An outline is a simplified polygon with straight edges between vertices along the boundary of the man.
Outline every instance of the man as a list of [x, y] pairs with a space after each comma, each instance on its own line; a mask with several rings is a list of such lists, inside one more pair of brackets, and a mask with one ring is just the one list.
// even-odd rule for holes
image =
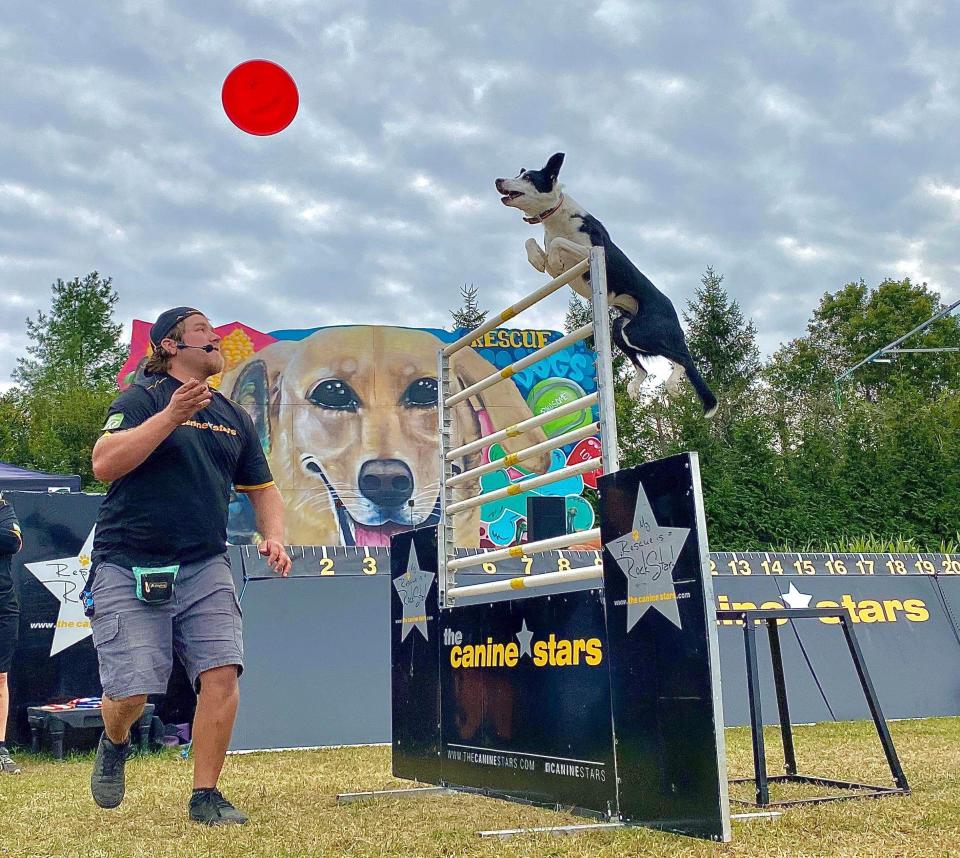
[[212, 826], [248, 821], [216, 788], [230, 738], [239, 699], [238, 678], [242, 668], [241, 618], [226, 553], [226, 526], [231, 485], [249, 495], [262, 539], [258, 549], [275, 571], [287, 576], [291, 562], [283, 547], [283, 507], [251, 419], [240, 406], [208, 387], [206, 380], [224, 369], [219, 337], [201, 311], [187, 306], [164, 311], [150, 330], [153, 351], [143, 378], [125, 391], [111, 404], [103, 431], [93, 450], [93, 472], [98, 479], [112, 483], [98, 515], [92, 558], [93, 637], [99, 660], [105, 731], [100, 740], [91, 781], [92, 797], [104, 809], [119, 806], [124, 794], [124, 765], [129, 749], [129, 728], [141, 715], [147, 695], [165, 692], [175, 651], [199, 695], [193, 729], [194, 789], [189, 804], [189, 818]]
[[7, 680], [18, 638], [19, 626], [19, 604], [13, 587], [11, 569], [11, 557], [22, 548], [20, 527], [13, 508], [0, 497], [0, 773], [19, 774], [20, 769], [11, 757], [5, 743], [6, 729], [9, 711], [9, 694]]

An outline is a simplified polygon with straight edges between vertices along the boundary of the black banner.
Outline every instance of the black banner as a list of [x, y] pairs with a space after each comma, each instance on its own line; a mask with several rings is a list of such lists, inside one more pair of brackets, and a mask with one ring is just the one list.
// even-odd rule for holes
[[101, 501], [99, 497], [76, 494], [36, 492], [5, 492], [5, 499], [14, 506], [23, 534], [23, 550], [14, 557], [12, 568], [14, 582], [21, 608], [19, 641], [8, 680], [11, 699], [8, 737], [13, 743], [29, 744], [30, 736], [26, 715], [26, 707], [100, 694], [97, 659], [90, 635], [89, 621], [83, 614], [79, 596], [88, 570], [92, 528]]
[[478, 789], [491, 794], [550, 806], [561, 804], [606, 817], [617, 809], [603, 600], [598, 590], [580, 592], [466, 606], [443, 612], [441, 625], [442, 769], [444, 783]]
[[437, 785], [441, 780], [440, 724], [439, 627], [437, 568], [437, 527], [429, 527], [392, 536], [390, 562], [390, 629], [393, 767], [393, 776]]
[[607, 602], [612, 700], [616, 734], [620, 813], [626, 821], [726, 842], [730, 837], [718, 654], [705, 531], [696, 455], [684, 454], [604, 476], [599, 480], [605, 593]]

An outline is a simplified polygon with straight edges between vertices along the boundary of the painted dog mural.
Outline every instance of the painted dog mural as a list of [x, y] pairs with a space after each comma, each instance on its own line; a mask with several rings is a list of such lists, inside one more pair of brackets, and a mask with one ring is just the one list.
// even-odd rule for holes
[[[263, 332], [237, 321], [218, 328], [226, 370], [209, 382], [243, 406], [252, 417], [285, 502], [287, 537], [291, 545], [384, 546], [395, 532], [436, 522], [439, 512], [439, 468], [436, 360], [437, 348], [464, 333], [439, 330], [357, 325]], [[464, 444], [595, 391], [594, 354], [579, 343], [536, 364], [457, 406], [454, 415], [455, 444]], [[592, 472], [483, 505], [454, 518], [455, 540], [464, 547], [502, 547], [525, 540], [527, 497], [533, 493], [565, 496], [568, 531], [586, 530], [594, 525], [594, 512], [584, 493], [602, 472]], [[466, 387], [562, 336], [556, 331], [497, 329], [480, 337], [450, 365], [453, 387]], [[485, 474], [464, 497], [521, 482], [532, 475], [600, 456], [600, 439], [589, 437], [520, 466], [507, 467]], [[583, 409], [454, 463], [454, 471], [472, 468], [538, 442], [586, 425], [596, 419], [595, 409]], [[118, 379], [122, 388], [131, 383], [149, 349], [147, 322], [134, 321], [130, 356]], [[232, 502], [228, 538], [235, 543], [254, 541], [253, 517], [241, 495]]]

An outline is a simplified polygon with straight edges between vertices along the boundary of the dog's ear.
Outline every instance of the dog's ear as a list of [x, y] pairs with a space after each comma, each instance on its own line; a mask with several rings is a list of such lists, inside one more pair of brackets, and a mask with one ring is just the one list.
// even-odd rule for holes
[[252, 419], [265, 452], [269, 454], [272, 448], [277, 427], [280, 387], [283, 369], [296, 349], [296, 342], [278, 341], [263, 348], [253, 356], [224, 375], [221, 389], [249, 413]]
[[551, 156], [544, 168], [543, 172], [546, 173], [552, 183], [556, 182], [559, 172], [565, 157], [564, 153], [560, 152]]
[[[478, 429], [483, 429], [483, 421], [478, 420], [480, 412], [485, 412], [493, 426], [487, 432], [506, 428], [533, 416], [530, 410], [513, 381], [505, 379], [488, 387], [467, 401], [472, 407]], [[496, 368], [469, 346], [454, 354], [451, 359], [451, 374], [460, 384], [461, 390], [497, 372]], [[541, 428], [535, 428], [523, 434], [503, 441], [500, 445], [509, 452], [515, 452], [546, 440], [546, 436]], [[549, 466], [550, 454], [546, 453], [523, 462], [523, 468], [537, 472], [545, 472]], [[465, 438], [464, 443], [473, 439]]]

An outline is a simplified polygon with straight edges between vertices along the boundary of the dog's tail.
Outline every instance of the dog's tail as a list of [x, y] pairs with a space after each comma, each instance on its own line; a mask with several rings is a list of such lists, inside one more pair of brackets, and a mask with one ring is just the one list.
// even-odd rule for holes
[[695, 390], [702, 403], [704, 411], [704, 418], [709, 419], [715, 416], [718, 405], [718, 400], [705, 381], [694, 364], [692, 360], [684, 364], [684, 367], [688, 378]]

